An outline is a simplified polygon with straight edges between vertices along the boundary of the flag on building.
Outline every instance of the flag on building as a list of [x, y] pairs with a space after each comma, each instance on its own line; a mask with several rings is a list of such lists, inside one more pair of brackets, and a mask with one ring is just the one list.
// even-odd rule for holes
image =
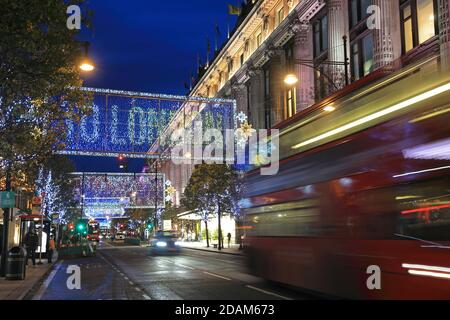
[[228, 7], [229, 11], [228, 9], [230, 15], [240, 15], [241, 13], [241, 9], [239, 7], [229, 4], [228, 3]]

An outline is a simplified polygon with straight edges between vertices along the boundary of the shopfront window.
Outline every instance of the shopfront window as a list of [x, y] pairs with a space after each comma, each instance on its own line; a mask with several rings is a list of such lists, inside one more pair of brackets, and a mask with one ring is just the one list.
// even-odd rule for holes
[[436, 16], [437, 16], [437, 9], [436, 0], [406, 0], [401, 2], [401, 8], [400, 12], [401, 14], [402, 36], [402, 44], [403, 52], [405, 53], [426, 42], [438, 34], [438, 28]]

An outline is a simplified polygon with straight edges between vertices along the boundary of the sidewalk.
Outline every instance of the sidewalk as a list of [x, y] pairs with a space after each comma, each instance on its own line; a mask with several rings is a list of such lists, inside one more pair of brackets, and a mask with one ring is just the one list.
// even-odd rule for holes
[[[47, 259], [42, 259], [43, 264], [41, 265], [32, 266], [31, 260], [30, 260], [26, 270], [26, 276], [25, 280], [5, 280], [5, 278], [0, 278], [0, 300], [22, 300], [27, 294], [44, 276], [51, 268], [54, 263], [49, 265], [47, 262]], [[57, 254], [56, 251], [53, 257], [53, 261], [57, 262]], [[36, 259], [36, 263], [39, 261]]]
[[230, 249], [229, 249], [225, 241], [225, 248], [219, 251], [216, 247], [215, 249], [211, 243], [210, 244], [210, 248], [207, 248], [205, 242], [181, 242], [180, 245], [182, 248], [212, 252], [223, 254], [239, 255], [243, 256], [244, 254], [242, 250], [239, 250], [239, 245], [237, 244], [232, 244]]

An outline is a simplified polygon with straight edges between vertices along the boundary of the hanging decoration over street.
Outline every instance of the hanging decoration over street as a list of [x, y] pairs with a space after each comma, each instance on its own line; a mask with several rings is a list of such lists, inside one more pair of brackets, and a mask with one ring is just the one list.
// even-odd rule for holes
[[58, 153], [69, 155], [99, 156], [116, 157], [119, 153], [129, 158], [157, 158], [157, 153], [148, 152], [176, 117], [185, 124], [190, 115], [194, 114], [202, 119], [204, 129], [215, 128], [221, 130], [234, 127], [234, 102], [229, 100], [198, 98], [168, 95], [158, 95], [145, 93], [102, 89], [84, 88], [85, 91], [93, 93], [93, 99], [92, 114], [81, 119], [80, 123], [76, 124], [71, 120], [67, 120], [68, 131], [64, 150]]
[[164, 174], [148, 174], [100, 173], [73, 173], [71, 176], [75, 183], [75, 200], [82, 211], [84, 216], [95, 219], [115, 218], [124, 216], [127, 209], [144, 209], [155, 208], [155, 203], [161, 209], [165, 207], [165, 178]]

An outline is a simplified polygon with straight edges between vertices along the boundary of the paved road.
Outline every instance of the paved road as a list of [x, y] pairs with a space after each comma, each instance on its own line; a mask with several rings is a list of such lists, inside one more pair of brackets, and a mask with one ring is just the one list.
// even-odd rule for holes
[[[125, 299], [142, 300], [261, 300], [284, 299], [306, 299], [311, 298], [294, 291], [270, 285], [263, 280], [250, 275], [246, 270], [244, 257], [186, 249], [180, 255], [152, 256], [148, 248], [130, 247], [114, 247], [105, 245], [99, 249], [96, 257], [73, 260], [62, 261], [48, 277], [40, 288], [34, 292], [34, 299], [53, 300], [68, 299], [75, 300], [79, 299], [100, 300], [112, 299], [117, 300]], [[66, 272], [69, 265], [79, 265], [81, 270], [81, 290], [71, 290], [67, 289], [66, 281], [69, 276]]]

